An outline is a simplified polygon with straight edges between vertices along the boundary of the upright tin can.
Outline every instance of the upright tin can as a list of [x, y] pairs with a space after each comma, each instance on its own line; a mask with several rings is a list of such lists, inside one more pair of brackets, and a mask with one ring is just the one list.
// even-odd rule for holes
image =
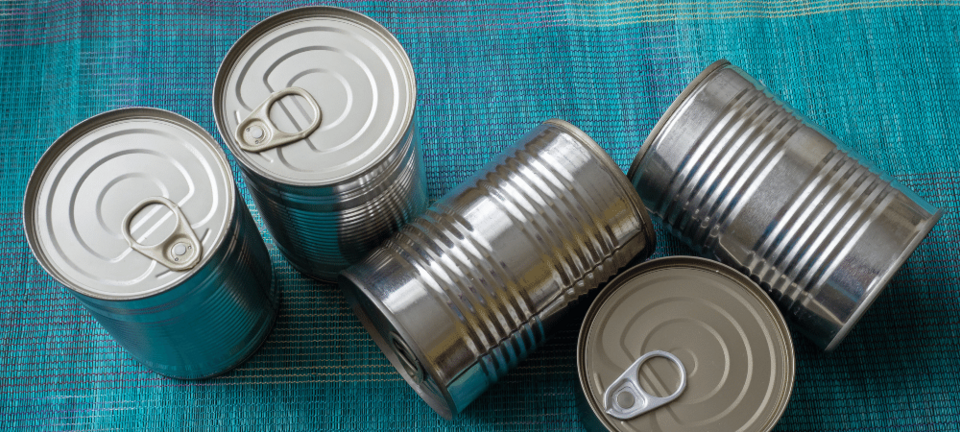
[[323, 281], [335, 281], [338, 272], [358, 260], [427, 207], [426, 185], [415, 121], [416, 87], [412, 64], [397, 40], [381, 25], [361, 13], [333, 7], [302, 7], [277, 14], [252, 27], [230, 48], [217, 75], [212, 98], [218, 130], [239, 164], [251, 194], [274, 241], [292, 265], [305, 275]]
[[439, 415], [450, 419], [541, 344], [571, 303], [606, 280], [635, 256], [648, 257], [655, 247], [655, 234], [649, 216], [625, 176], [600, 146], [577, 128], [561, 120], [549, 120], [504, 151], [484, 169], [452, 191], [362, 261], [341, 273], [340, 284], [350, 304], [383, 352], [409, 384]]
[[736, 268], [760, 284], [813, 342], [828, 351], [833, 350], [845, 337], [905, 261], [941, 217], [942, 212], [882, 172], [860, 161], [834, 138], [770, 93], [764, 86], [724, 59], [708, 67], [687, 87], [655, 127], [638, 154], [628, 174], [647, 207], [673, 231], [700, 252]]
[[180, 379], [196, 379], [218, 375], [238, 365], [254, 353], [268, 335], [277, 316], [279, 297], [273, 281], [270, 257], [252, 219], [238, 193], [226, 157], [213, 137], [191, 121], [168, 111], [146, 108], [127, 108], [104, 113], [81, 122], [58, 138], [40, 159], [28, 183], [23, 211], [26, 236], [33, 254], [46, 271], [69, 290], [132, 356], [157, 373]]
[[677, 256], [652, 260], [626, 270], [605, 286], [590, 307], [581, 328], [577, 345], [578, 405], [583, 425], [590, 431], [769, 431], [774, 428], [789, 402], [794, 382], [795, 362], [792, 342], [784, 319], [774, 303], [759, 286], [732, 268], [703, 258]]

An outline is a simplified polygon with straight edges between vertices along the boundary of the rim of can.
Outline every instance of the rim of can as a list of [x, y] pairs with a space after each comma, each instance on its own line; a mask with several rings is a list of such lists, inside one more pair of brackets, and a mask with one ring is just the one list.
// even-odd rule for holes
[[867, 288], [867, 294], [861, 301], [854, 312], [824, 349], [825, 352], [832, 352], [846, 338], [859, 321], [866, 313], [879, 296], [884, 291], [900, 269], [939, 221], [944, 213], [944, 209], [938, 209], [935, 215], [918, 232], [894, 263], [881, 277], [877, 278], [875, 284]]
[[571, 123], [558, 118], [553, 118], [542, 123], [557, 126], [576, 138], [588, 149], [592, 152], [608, 171], [612, 172], [623, 190], [621, 194], [629, 199], [639, 216], [644, 227], [643, 234], [650, 250], [656, 250], [656, 235], [654, 226], [650, 215], [629, 179], [624, 175], [621, 169], [601, 146], [586, 133]]
[[[425, 403], [444, 419], [451, 420], [461, 407], [457, 407], [446, 386], [434, 386], [440, 394], [431, 392], [424, 388], [429, 383], [441, 383], [440, 378], [435, 369], [423, 367], [419, 359], [426, 358], [421, 348], [416, 344], [406, 343], [413, 340], [405, 327], [401, 325], [394, 315], [379, 299], [372, 295], [367, 295], [367, 285], [347, 271], [342, 271], [338, 277], [338, 283], [349, 305], [367, 332], [384, 355], [405, 381]], [[374, 320], [385, 320], [390, 327], [389, 332], [380, 332]], [[367, 302], [376, 309], [378, 316], [371, 316], [361, 302]], [[402, 343], [401, 349], [407, 352], [397, 353], [397, 339]]]
[[222, 149], [208, 132], [190, 119], [171, 111], [158, 108], [137, 106], [114, 109], [97, 114], [78, 123], [59, 136], [43, 153], [34, 168], [28, 180], [22, 208], [22, 222], [28, 245], [34, 257], [44, 270], [58, 282], [76, 293], [89, 297], [104, 300], [136, 300], [156, 296], [172, 289], [201, 270], [223, 244], [231, 227], [228, 223], [226, 229], [219, 231], [212, 247], [204, 250], [199, 262], [178, 279], [147, 292], [130, 295], [108, 295], [77, 284], [64, 277], [48, 260], [38, 242], [36, 227], [32, 222], [35, 215], [35, 206], [40, 183], [60, 156], [80, 138], [90, 132], [118, 121], [140, 118], [165, 121], [193, 132], [212, 150], [230, 187], [226, 189], [225, 210], [228, 220], [232, 219], [236, 211], [236, 183], [228, 161]]
[[594, 415], [605, 428], [611, 431], [620, 430], [612, 425], [602, 409], [591, 394], [585, 363], [585, 351], [589, 332], [600, 310], [608, 299], [623, 285], [634, 278], [652, 271], [674, 267], [686, 267], [719, 273], [745, 288], [751, 295], [757, 299], [776, 321], [777, 331], [781, 336], [784, 354], [787, 364], [784, 370], [785, 376], [789, 377], [773, 415], [766, 431], [772, 430], [784, 413], [789, 403], [795, 381], [796, 363], [793, 343], [785, 319], [775, 303], [755, 282], [729, 266], [709, 259], [691, 256], [670, 256], [650, 260], [632, 267], [621, 272], [606, 285], [591, 304], [583, 320], [577, 339], [576, 360], [578, 393]]
[[713, 74], [719, 70], [732, 65], [727, 59], [719, 59], [710, 65], [701, 72], [691, 81], [671, 104], [656, 124], [640, 148], [631, 165], [626, 176], [633, 182], [640, 164], [663, 128], [673, 120], [674, 113], [680, 109], [690, 98], [691, 95]]
[[[233, 43], [218, 68], [213, 87], [212, 104], [216, 127], [222, 138], [240, 166], [246, 171], [266, 179], [282, 184], [305, 187], [333, 186], [348, 182], [364, 175], [375, 168], [391, 155], [393, 150], [400, 146], [413, 127], [417, 100], [417, 82], [410, 56], [393, 33], [373, 18], [355, 10], [339, 7], [338, 6], [303, 6], [279, 12], [259, 22], [245, 32]], [[284, 178], [249, 162], [246, 153], [234, 143], [233, 134], [220, 119], [221, 95], [230, 71], [236, 66], [236, 61], [243, 55], [245, 50], [262, 36], [283, 25], [293, 21], [311, 16], [321, 16], [325, 13], [354, 21], [365, 25], [372, 31], [379, 34], [387, 44], [398, 51], [402, 66], [409, 73], [410, 110], [402, 121], [404, 125], [397, 137], [379, 156], [353, 172], [336, 178], [317, 181], [300, 181]]]

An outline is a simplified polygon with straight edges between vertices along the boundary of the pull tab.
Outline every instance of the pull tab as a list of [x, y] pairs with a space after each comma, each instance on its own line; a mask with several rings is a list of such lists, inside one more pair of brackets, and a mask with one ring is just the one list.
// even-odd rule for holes
[[[638, 359], [618, 378], [607, 388], [604, 394], [604, 406], [606, 413], [615, 418], [623, 420], [627, 420], [648, 412], [673, 401], [686, 389], [686, 373], [682, 363], [676, 356], [668, 352], [658, 350], [646, 353]], [[675, 363], [680, 368], [680, 385], [674, 393], [665, 397], [659, 397], [649, 394], [642, 389], [638, 380], [639, 368], [644, 362], [653, 357], [663, 357]]]
[[[146, 198], [136, 206], [127, 214], [122, 223], [121, 232], [128, 242], [132, 249], [147, 257], [156, 261], [174, 271], [190, 270], [198, 264], [202, 255], [202, 245], [180, 209], [174, 202], [162, 197]], [[164, 205], [172, 211], [177, 219], [173, 233], [159, 244], [152, 246], [145, 246], [136, 241], [130, 231], [130, 225], [134, 216], [147, 206], [153, 204]]]
[[[272, 94], [243, 120], [239, 124], [235, 132], [235, 137], [241, 149], [250, 152], [259, 152], [304, 139], [312, 133], [320, 126], [322, 115], [320, 108], [315, 99], [305, 90], [299, 87], [288, 87]], [[282, 131], [276, 127], [269, 117], [270, 109], [275, 102], [288, 95], [297, 95], [303, 97], [314, 111], [314, 118], [311, 124], [303, 130], [296, 133], [290, 133]]]

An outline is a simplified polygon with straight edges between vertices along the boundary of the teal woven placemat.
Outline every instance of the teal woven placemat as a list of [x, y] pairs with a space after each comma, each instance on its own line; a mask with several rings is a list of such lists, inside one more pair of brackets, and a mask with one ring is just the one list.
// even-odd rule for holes
[[[776, 93], [947, 213], [843, 345], [827, 356], [796, 334], [797, 375], [793, 399], [779, 426], [779, 431], [960, 430], [960, 270], [958, 202], [960, 187], [960, 1], [869, 0], [748, 0], [632, 2], [624, 1], [441, 2], [419, 1], [343, 1], [335, 4], [365, 12], [394, 32], [411, 56], [419, 84], [418, 110], [431, 196], [435, 199], [480, 167], [500, 149], [546, 118], [561, 117], [582, 127], [626, 167], [653, 124], [686, 83], [713, 60], [724, 56], [767, 84]], [[44, 273], [29, 252], [23, 236], [20, 207], [26, 181], [41, 153], [58, 135], [85, 118], [108, 109], [134, 105], [156, 106], [183, 114], [215, 134], [210, 97], [216, 69], [231, 43], [253, 24], [275, 12], [310, 3], [293, 1], [62, 1], [37, 3], [14, 0], [0, 3], [0, 407], [0, 427], [11, 430], [447, 430], [549, 431], [581, 429], [574, 399], [575, 318], [546, 345], [450, 423], [442, 420], [421, 402], [386, 361], [333, 286], [318, 285], [299, 276], [272, 247], [273, 266], [285, 292], [278, 325], [261, 351], [242, 367], [222, 377], [200, 382], [177, 381], [153, 374], [132, 360], [69, 294]], [[661, 230], [657, 256], [690, 252]]]

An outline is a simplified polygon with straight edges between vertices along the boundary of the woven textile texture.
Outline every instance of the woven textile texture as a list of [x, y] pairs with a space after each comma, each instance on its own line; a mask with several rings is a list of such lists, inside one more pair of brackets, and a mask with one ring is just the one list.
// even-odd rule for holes
[[[334, 3], [366, 13], [392, 30], [411, 56], [418, 82], [418, 114], [431, 199], [436, 199], [487, 162], [490, 157], [545, 119], [557, 116], [578, 125], [605, 147], [623, 169], [667, 106], [700, 70], [720, 57], [728, 58], [868, 159], [947, 213], [837, 352], [825, 355], [796, 333], [797, 374], [793, 396], [778, 431], [960, 430], [960, 142], [960, 7], [957, 0], [741, 0], [632, 2], [615, 0], [465, 2], [385, 0]], [[282, 0], [259, 3], [225, 0], [94, 1], [64, 0], [37, 3], [11, 0], [0, 2], [0, 403], [0, 428], [21, 431], [44, 430], [443, 430], [552, 431], [581, 429], [575, 405], [574, 350], [580, 317], [575, 317], [530, 358], [450, 423], [434, 414], [395, 372], [350, 311], [336, 287], [313, 283], [292, 270], [264, 233], [283, 292], [281, 317], [264, 347], [247, 364], [224, 376], [200, 382], [177, 381], [151, 373], [126, 354], [78, 302], [39, 267], [26, 245], [21, 220], [22, 197], [33, 166], [52, 141], [77, 122], [105, 110], [134, 105], [153, 106], [181, 113], [217, 136], [211, 106], [211, 89], [220, 61], [233, 42], [250, 26], [276, 12], [312, 3]], [[661, 230], [656, 256], [691, 253]], [[249, 206], [264, 232], [260, 217], [247, 196]]]

